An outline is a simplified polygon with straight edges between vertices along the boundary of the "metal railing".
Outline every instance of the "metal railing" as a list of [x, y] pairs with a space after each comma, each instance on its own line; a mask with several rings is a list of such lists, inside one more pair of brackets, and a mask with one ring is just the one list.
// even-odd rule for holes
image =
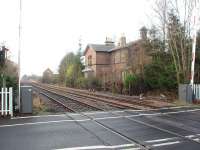
[[1, 108], [0, 106], [0, 116], [5, 116], [10, 115], [12, 118], [13, 114], [13, 90], [11, 86], [8, 90], [8, 88], [1, 88], [1, 92], [0, 93], [1, 97], [0, 104]]

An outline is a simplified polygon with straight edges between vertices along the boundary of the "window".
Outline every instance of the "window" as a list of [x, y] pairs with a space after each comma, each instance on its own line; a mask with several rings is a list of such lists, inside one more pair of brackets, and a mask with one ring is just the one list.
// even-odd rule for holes
[[91, 66], [92, 64], [92, 56], [90, 56], [92, 55], [88, 56], [88, 66]]

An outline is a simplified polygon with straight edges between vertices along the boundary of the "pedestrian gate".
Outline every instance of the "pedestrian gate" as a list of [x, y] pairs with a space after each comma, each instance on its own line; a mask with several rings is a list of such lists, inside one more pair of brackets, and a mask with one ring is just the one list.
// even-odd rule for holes
[[1, 96], [0, 99], [0, 116], [5, 116], [10, 115], [12, 118], [13, 114], [13, 91], [11, 87], [9, 89], [7, 88], [1, 88], [0, 95]]
[[194, 95], [194, 99], [196, 102], [200, 102], [200, 84], [194, 84], [193, 89]]
[[200, 103], [200, 84], [195, 84], [192, 86], [189, 84], [179, 84], [179, 100], [182, 100], [188, 103]]

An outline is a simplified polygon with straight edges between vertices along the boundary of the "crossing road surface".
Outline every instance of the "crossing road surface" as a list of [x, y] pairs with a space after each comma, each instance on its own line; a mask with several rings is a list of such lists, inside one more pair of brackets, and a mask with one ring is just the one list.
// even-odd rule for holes
[[175, 107], [168, 109], [168, 108], [146, 111], [138, 111], [130, 110], [106, 112], [91, 112], [79, 114], [74, 114], [70, 113], [57, 115], [24, 117], [14, 118], [7, 120], [0, 120], [0, 150], [13, 150], [15, 149], [20, 150], [64, 150], [62, 149], [70, 150], [79, 149], [83, 150], [94, 149], [128, 149], [132, 150], [145, 149], [151, 149], [166, 150], [164, 149], [177, 150], [200, 150], [200, 108], [196, 107]]

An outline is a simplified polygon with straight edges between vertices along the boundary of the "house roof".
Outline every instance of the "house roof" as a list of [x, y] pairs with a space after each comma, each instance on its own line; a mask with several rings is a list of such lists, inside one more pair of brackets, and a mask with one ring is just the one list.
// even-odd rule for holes
[[100, 51], [104, 52], [108, 52], [107, 51], [114, 48], [116, 46], [112, 45], [98, 44], [90, 44], [88, 45], [96, 51], [102, 52]]
[[111, 52], [124, 48], [128, 48], [133, 45], [140, 43], [141, 43], [142, 40], [141, 39], [127, 43], [124, 47], [118, 46], [117, 47], [113, 44], [114, 45], [99, 44], [88, 44], [85, 50], [84, 55], [89, 47], [90, 48], [91, 48], [97, 52]]
[[90, 48], [91, 48], [97, 52], [108, 52], [109, 50], [114, 48], [115, 46], [116, 45], [112, 45], [98, 44], [88, 44], [85, 50], [84, 55], [89, 47]]
[[122, 49], [123, 48], [129, 48], [134, 45], [139, 44], [141, 41], [141, 39], [134, 41], [128, 43], [124, 46], [123, 47], [119, 46], [113, 48], [107, 51], [110, 52], [111, 52]]

